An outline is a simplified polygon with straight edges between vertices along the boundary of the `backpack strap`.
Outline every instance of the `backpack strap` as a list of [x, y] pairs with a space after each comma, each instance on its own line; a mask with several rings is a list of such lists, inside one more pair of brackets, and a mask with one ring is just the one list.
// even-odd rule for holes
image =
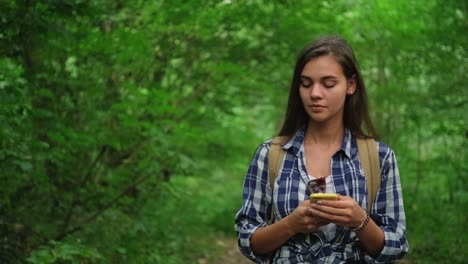
[[366, 139], [358, 138], [356, 139], [358, 150], [359, 158], [362, 167], [364, 171], [364, 175], [366, 178], [366, 182], [368, 190], [368, 207], [367, 211], [370, 212], [372, 206], [375, 199], [380, 186], [381, 181], [380, 162], [375, 140], [371, 138]]
[[[282, 149], [282, 145], [287, 142], [288, 138], [289, 137], [279, 136], [272, 139], [268, 156], [268, 163], [269, 181], [272, 192], [272, 197], [273, 195], [275, 181], [277, 177], [283, 160], [286, 153], [287, 152]], [[274, 217], [274, 209], [272, 204], [271, 209], [271, 215], [269, 221], [272, 224]]]
[[286, 153], [282, 148], [282, 145], [286, 142], [288, 138], [283, 136], [279, 136], [272, 139], [271, 145], [268, 156], [269, 178], [270, 186], [273, 193], [274, 188], [274, 184], [278, 174], [282, 161], [283, 160]]

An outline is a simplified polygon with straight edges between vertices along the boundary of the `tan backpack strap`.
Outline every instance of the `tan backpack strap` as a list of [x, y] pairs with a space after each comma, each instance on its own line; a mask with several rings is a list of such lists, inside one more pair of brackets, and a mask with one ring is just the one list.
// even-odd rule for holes
[[[279, 172], [280, 167], [283, 159], [286, 153], [282, 148], [282, 144], [283, 144], [287, 141], [287, 137], [275, 137], [272, 141], [268, 156], [268, 163], [269, 181], [272, 192], [273, 197], [274, 185], [275, 181]], [[268, 223], [272, 223], [274, 218], [274, 209], [272, 205], [271, 211], [271, 215]]]
[[285, 151], [282, 148], [282, 144], [284, 144], [287, 139], [286, 137], [275, 137], [272, 141], [268, 156], [269, 168], [269, 176], [270, 186], [273, 193], [274, 188], [274, 184], [278, 174], [281, 164], [282, 161], [285, 155]]
[[370, 212], [372, 206], [375, 199], [380, 186], [381, 181], [380, 162], [375, 140], [371, 138], [365, 139], [357, 138], [357, 142], [359, 158], [364, 171], [364, 174], [366, 178], [366, 182], [368, 190], [368, 212]]

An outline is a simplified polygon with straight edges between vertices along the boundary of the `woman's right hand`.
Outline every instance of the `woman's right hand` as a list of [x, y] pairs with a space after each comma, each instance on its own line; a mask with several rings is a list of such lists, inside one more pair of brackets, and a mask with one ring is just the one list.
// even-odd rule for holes
[[320, 227], [329, 223], [323, 221], [312, 214], [309, 199], [301, 203], [291, 214], [286, 217], [285, 221], [291, 233], [295, 234], [298, 233], [311, 233], [317, 231], [319, 227]]
[[269, 254], [276, 250], [289, 240], [293, 236], [298, 233], [307, 233], [316, 232], [319, 227], [328, 223], [314, 216], [311, 210], [310, 201], [308, 200], [303, 202], [290, 214], [281, 220], [270, 225], [258, 228], [254, 233], [251, 239], [252, 250], [257, 254]]

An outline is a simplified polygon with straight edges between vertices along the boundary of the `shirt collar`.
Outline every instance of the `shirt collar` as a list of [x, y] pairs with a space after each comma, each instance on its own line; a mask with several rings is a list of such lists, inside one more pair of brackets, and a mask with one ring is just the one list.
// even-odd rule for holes
[[345, 128], [345, 130], [342, 144], [340, 149], [341, 149], [346, 156], [351, 159], [353, 156], [357, 154], [357, 150], [356, 143], [353, 139], [353, 137], [350, 130], [347, 128]]
[[[297, 156], [303, 145], [305, 133], [308, 125], [305, 125], [295, 133], [295, 134], [287, 143], [283, 145], [283, 149], [288, 150], [292, 148], [293, 153]], [[357, 150], [356, 143], [353, 139], [351, 132], [347, 127], [345, 129], [343, 140], [340, 149], [348, 158], [352, 158], [353, 156], [357, 154]]]
[[299, 152], [302, 147], [304, 139], [306, 128], [307, 130], [307, 126], [303, 126], [302, 128], [298, 130], [295, 134], [287, 143], [283, 145], [283, 149], [286, 150], [288, 150], [292, 148], [294, 155], [298, 156]]

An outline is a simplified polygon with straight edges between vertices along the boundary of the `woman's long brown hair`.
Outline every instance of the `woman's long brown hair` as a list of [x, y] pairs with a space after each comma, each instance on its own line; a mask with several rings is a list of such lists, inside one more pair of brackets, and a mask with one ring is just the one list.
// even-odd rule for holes
[[359, 67], [358, 63], [350, 46], [345, 40], [340, 37], [334, 36], [326, 36], [318, 39], [304, 48], [298, 57], [296, 63], [291, 84], [287, 108], [283, 125], [278, 135], [283, 136], [291, 137], [301, 128], [308, 123], [309, 117], [304, 108], [299, 94], [300, 82], [300, 76], [305, 65], [309, 61], [314, 58], [326, 55], [330, 55], [334, 57], [342, 67], [345, 77], [349, 80], [354, 78], [356, 82], [356, 91], [351, 95], [347, 95], [345, 101], [343, 119], [344, 127], [349, 129], [355, 137], [366, 138], [372, 137], [377, 139], [377, 134], [372, 123], [369, 113], [365, 85]]

